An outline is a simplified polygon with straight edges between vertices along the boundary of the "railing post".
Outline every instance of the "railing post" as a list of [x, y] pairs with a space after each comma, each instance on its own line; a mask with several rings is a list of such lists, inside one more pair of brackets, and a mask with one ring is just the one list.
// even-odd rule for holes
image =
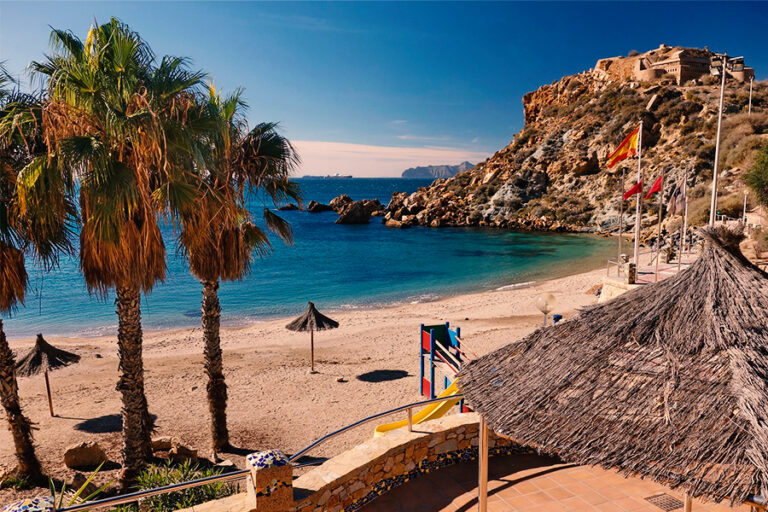
[[481, 416], [479, 427], [478, 435], [479, 439], [478, 446], [478, 512], [487, 512], [488, 484], [488, 464], [489, 448], [488, 443], [489, 439], [487, 423]]
[[411, 432], [413, 431], [413, 422], [412, 407], [407, 408], [408, 424], [408, 431]]
[[245, 510], [249, 512], [287, 512], [293, 507], [293, 468], [287, 457], [280, 450], [270, 450], [249, 454], [246, 459], [251, 472], [247, 479], [246, 487], [247, 493]]

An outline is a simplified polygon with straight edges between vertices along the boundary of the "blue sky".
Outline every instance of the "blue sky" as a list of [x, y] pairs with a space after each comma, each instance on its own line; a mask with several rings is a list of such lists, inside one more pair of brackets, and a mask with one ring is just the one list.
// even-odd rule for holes
[[304, 161], [302, 173], [346, 173], [364, 176], [398, 175], [410, 165], [456, 163], [466, 159], [475, 162], [506, 145], [523, 124], [521, 98], [523, 94], [563, 76], [591, 68], [598, 58], [625, 54], [633, 49], [644, 51], [664, 44], [703, 47], [745, 56], [746, 64], [755, 67], [758, 79], [765, 79], [768, 72], [765, 28], [768, 24], [768, 3], [660, 2], [533, 3], [476, 2], [330, 3], [300, 2], [45, 2], [0, 0], [0, 58], [13, 73], [22, 73], [28, 61], [41, 58], [48, 45], [49, 25], [72, 30], [83, 38], [92, 20], [117, 16], [141, 33], [158, 54], [190, 56], [195, 66], [209, 71], [218, 88], [245, 87], [251, 121], [280, 121], [283, 132], [297, 143]]

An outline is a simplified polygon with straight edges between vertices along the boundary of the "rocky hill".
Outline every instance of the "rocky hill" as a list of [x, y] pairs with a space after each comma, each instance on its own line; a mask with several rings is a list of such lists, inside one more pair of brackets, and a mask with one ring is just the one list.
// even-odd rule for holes
[[[678, 85], [679, 76], [658, 72], [650, 81], [639, 81], [629, 73], [610, 72], [629, 68], [628, 62], [661, 62], [686, 50], [662, 46], [658, 50], [623, 58], [602, 59], [596, 68], [561, 79], [523, 96], [525, 125], [510, 143], [485, 161], [449, 179], [440, 179], [411, 195], [394, 193], [384, 220], [391, 226], [492, 226], [511, 229], [567, 231], [606, 231], [617, 227], [622, 170], [626, 170], [626, 188], [635, 183], [637, 161], [628, 159], [610, 170], [604, 164], [606, 157], [642, 119], [643, 123], [643, 166], [647, 189], [662, 169], [666, 170], [665, 200], [688, 172], [691, 221], [702, 222], [708, 215], [708, 191], [714, 159], [719, 80], [708, 74]], [[740, 209], [743, 188], [738, 178], [750, 164], [755, 151], [768, 138], [768, 84], [754, 82], [752, 116], [747, 116], [749, 84], [731, 78], [726, 88], [721, 155], [722, 184], [719, 208]], [[646, 208], [645, 224], [655, 219], [655, 202]]]
[[438, 165], [422, 166], [410, 168], [403, 171], [402, 176], [404, 178], [449, 178], [474, 167], [472, 163], [466, 161], [457, 165]]

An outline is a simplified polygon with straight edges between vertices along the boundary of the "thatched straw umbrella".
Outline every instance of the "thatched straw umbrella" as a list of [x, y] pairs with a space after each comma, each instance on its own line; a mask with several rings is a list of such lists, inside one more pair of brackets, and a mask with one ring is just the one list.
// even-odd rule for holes
[[50, 412], [51, 416], [54, 416], [48, 372], [60, 368], [76, 363], [81, 359], [79, 355], [56, 348], [45, 341], [42, 334], [38, 334], [35, 344], [31, 351], [18, 362], [16, 366], [19, 376], [26, 377], [38, 374], [42, 372], [44, 373]]
[[302, 315], [287, 325], [286, 328], [293, 331], [310, 332], [311, 346], [311, 373], [316, 373], [314, 369], [314, 331], [327, 330], [337, 328], [339, 323], [320, 313], [316, 308], [313, 302], [309, 302], [307, 311]]
[[706, 243], [699, 259], [686, 270], [659, 283], [634, 289], [608, 302], [583, 309], [576, 318], [538, 331], [467, 364], [458, 377], [468, 403], [495, 432], [573, 463], [602, 466], [632, 476], [647, 477], [672, 488], [681, 487], [689, 496], [741, 503], [768, 491], [768, 275], [749, 262], [739, 251], [742, 232], [720, 227], [701, 230]]

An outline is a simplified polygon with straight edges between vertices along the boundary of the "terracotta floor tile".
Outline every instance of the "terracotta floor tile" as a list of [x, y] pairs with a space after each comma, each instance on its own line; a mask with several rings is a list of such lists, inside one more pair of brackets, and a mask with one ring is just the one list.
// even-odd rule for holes
[[545, 492], [550, 495], [553, 499], [557, 500], [561, 500], [572, 497], [575, 495], [563, 486], [558, 486], [553, 488], [547, 489]]

